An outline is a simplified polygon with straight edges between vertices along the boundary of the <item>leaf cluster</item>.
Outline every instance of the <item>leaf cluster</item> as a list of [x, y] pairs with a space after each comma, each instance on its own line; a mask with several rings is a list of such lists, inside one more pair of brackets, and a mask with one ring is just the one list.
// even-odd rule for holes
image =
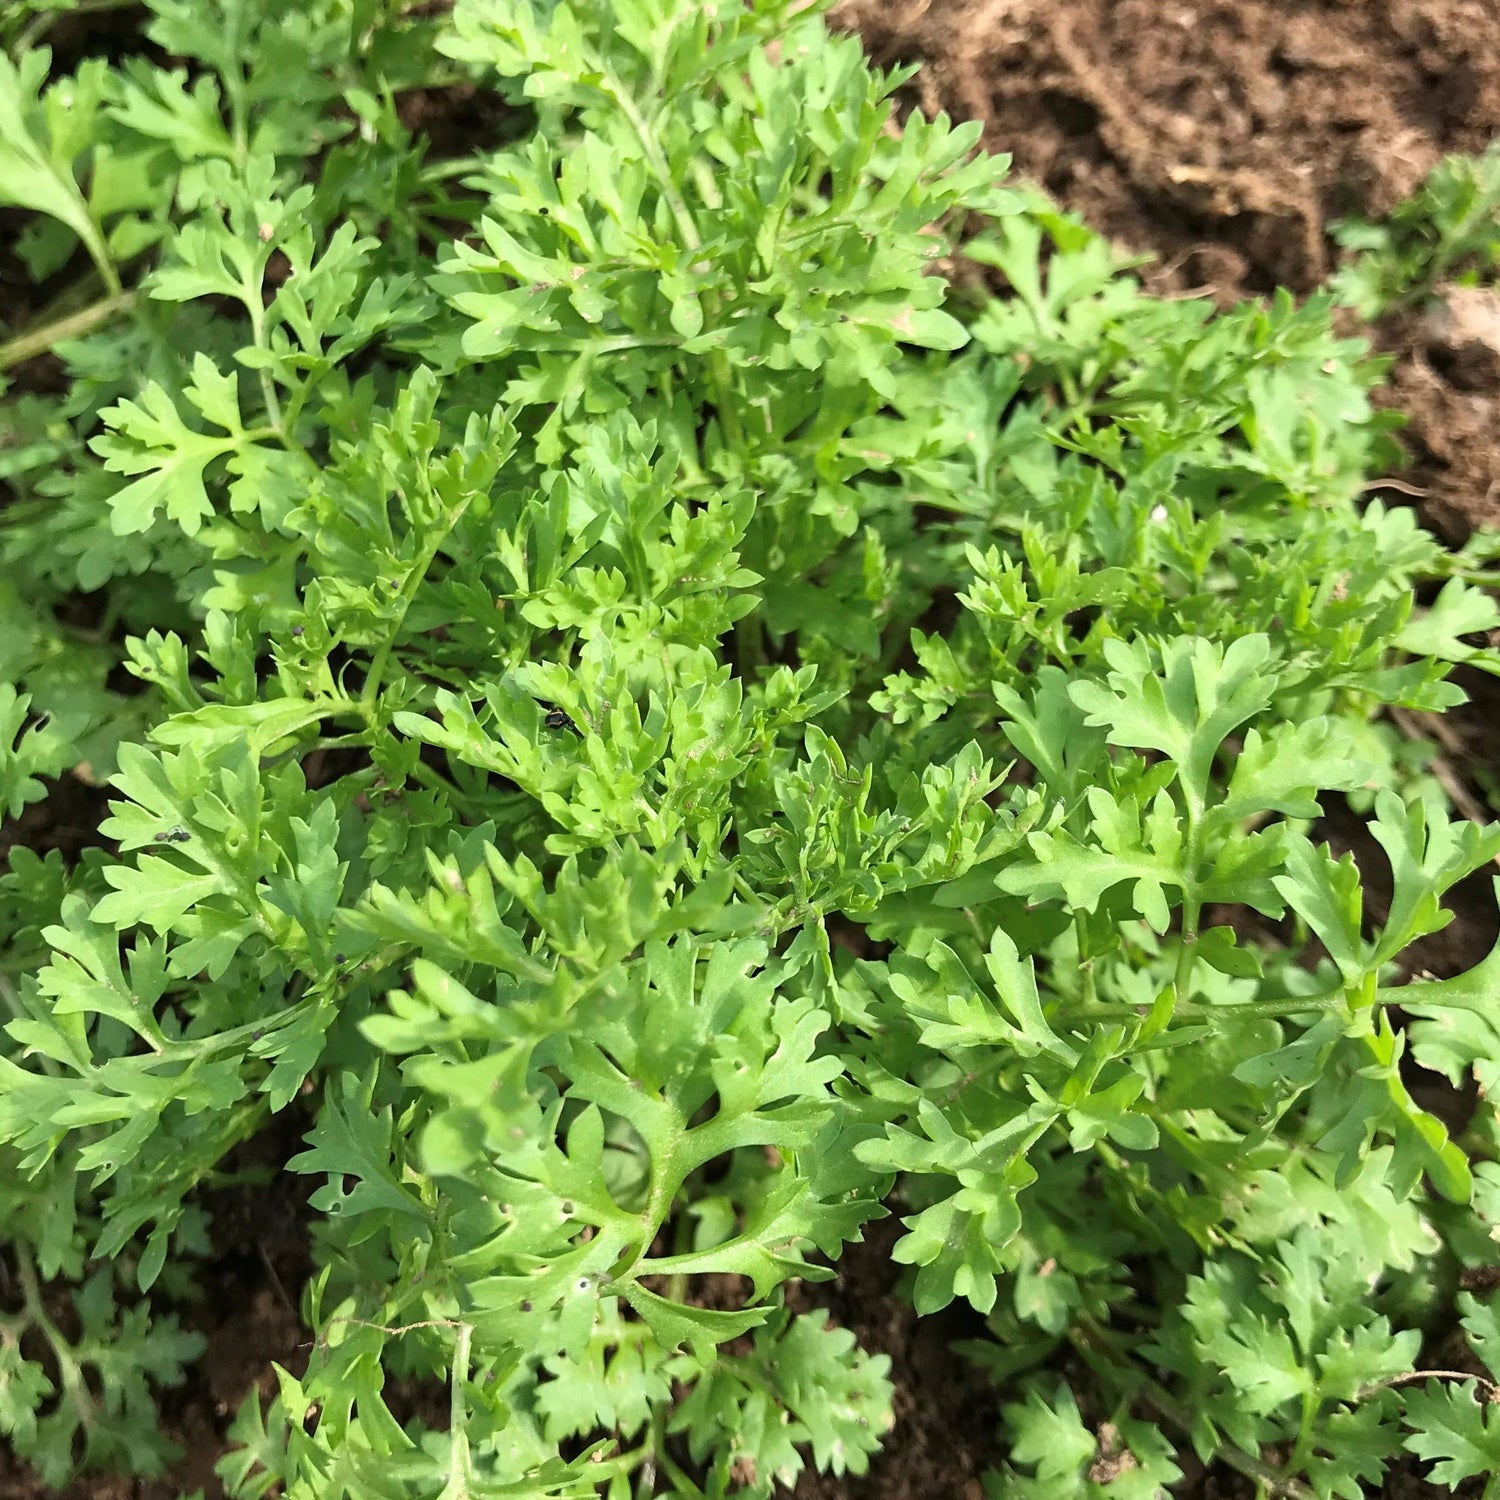
[[[1004, 1386], [1005, 1494], [1157, 1496], [1192, 1450], [1288, 1493], [1356, 1496], [1407, 1451], [1447, 1484], [1484, 1472], [1496, 1445], [1489, 1381], [1418, 1375], [1454, 1283], [1491, 1257], [1500, 1204], [1495, 953], [1468, 974], [1413, 978], [1407, 950], [1448, 923], [1450, 893], [1500, 855], [1500, 832], [1458, 821], [1391, 710], [1435, 714], [1464, 701], [1453, 668], [1495, 673], [1497, 609], [1466, 560], [1363, 491], [1396, 452], [1367, 347], [1334, 331], [1332, 297], [1212, 309], [1149, 298], [1103, 241], [977, 152], [978, 128], [896, 114], [901, 83], [791, 0], [719, 8], [666, 0], [460, 0], [449, 12], [384, 0], [150, 0], [143, 50], [59, 73], [34, 5], [0, 68], [0, 194], [23, 211], [39, 316], [0, 351], [6, 368], [52, 350], [64, 389], [11, 393], [0, 417], [0, 813], [21, 819], [63, 774], [108, 790], [108, 809], [78, 858], [14, 847], [0, 882], [0, 1430], [52, 1481], [83, 1465], [163, 1466], [151, 1391], [181, 1377], [213, 1232], [204, 1199], [270, 1127], [301, 1138], [283, 1170], [309, 1180], [315, 1271], [300, 1297], [312, 1356], [240, 1408], [220, 1474], [233, 1497], [767, 1496], [805, 1468], [862, 1474], [893, 1421], [891, 1369], [822, 1313], [813, 1284], [885, 1213], [919, 1313], [966, 1299], [994, 1333], [968, 1350]], [[412, 129], [415, 103], [482, 98], [498, 127], [453, 158]], [[1456, 1139], [1412, 1086], [1412, 1063], [1490, 1090]], [[1365, 820], [1381, 879], [1321, 840], [1319, 818], [1341, 802]], [[1495, 1379], [1493, 1307], [1468, 1299], [1466, 1336]], [[944, 281], [958, 254], [989, 277], [983, 294]]]

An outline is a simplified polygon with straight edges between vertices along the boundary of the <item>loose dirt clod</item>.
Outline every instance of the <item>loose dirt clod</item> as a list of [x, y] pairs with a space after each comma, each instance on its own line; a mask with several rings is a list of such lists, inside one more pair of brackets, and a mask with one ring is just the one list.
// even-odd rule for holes
[[1494, 393], [1500, 386], [1500, 293], [1490, 287], [1448, 287], [1437, 304], [1425, 316], [1420, 330], [1434, 363], [1439, 365], [1452, 385], [1465, 392]]
[[1377, 396], [1381, 403], [1407, 413], [1410, 422], [1401, 436], [1413, 459], [1412, 478], [1427, 492], [1422, 511], [1430, 524], [1449, 541], [1462, 542], [1478, 527], [1500, 525], [1500, 295], [1490, 288], [1449, 288], [1429, 311], [1392, 317], [1381, 332], [1398, 359], [1387, 388]]

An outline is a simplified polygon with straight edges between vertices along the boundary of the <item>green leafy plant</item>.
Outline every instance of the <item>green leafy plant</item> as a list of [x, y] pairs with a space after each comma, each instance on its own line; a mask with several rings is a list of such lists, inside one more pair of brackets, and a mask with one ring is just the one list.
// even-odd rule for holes
[[[381, 0], [151, 0], [153, 53], [60, 79], [30, 50], [0, 80], [5, 147], [37, 168], [35, 273], [72, 281], [5, 349], [8, 366], [52, 348], [67, 389], [12, 398], [3, 418], [0, 806], [14, 819], [63, 771], [111, 790], [96, 841], [73, 860], [16, 849], [0, 886], [0, 1147], [5, 1215], [0, 1427], [41, 1472], [166, 1459], [145, 1386], [178, 1378], [208, 1233], [203, 1198], [241, 1146], [281, 1116], [302, 1136], [316, 1268], [300, 1299], [312, 1354], [238, 1411], [220, 1473], [234, 1497], [770, 1495], [805, 1467], [862, 1474], [892, 1423], [890, 1369], [819, 1312], [812, 1291], [870, 1219], [895, 1211], [920, 1313], [966, 1298], [996, 1335], [968, 1350], [1005, 1386], [1006, 1493], [1157, 1495], [1189, 1446], [1281, 1493], [1355, 1496], [1406, 1449], [1448, 1484], [1485, 1470], [1493, 1385], [1420, 1374], [1439, 1283], [1483, 1263], [1500, 1211], [1493, 1095], [1458, 1140], [1411, 1093], [1409, 1059], [1458, 1081], [1494, 1073], [1498, 953], [1467, 974], [1413, 979], [1401, 955], [1447, 922], [1446, 893], [1500, 855], [1500, 832], [1456, 822], [1384, 715], [1457, 705], [1454, 664], [1495, 672], [1496, 604], [1409, 514], [1362, 503], [1365, 480], [1394, 455], [1365, 346], [1333, 334], [1329, 297], [1232, 310], [1150, 300], [1099, 239], [976, 154], [977, 128], [892, 115], [898, 86], [803, 6], [462, 0], [443, 16]], [[403, 120], [407, 92], [488, 89], [507, 125], [470, 157], [434, 160]], [[1316, 819], [1335, 797], [1365, 815], [1393, 894], [1367, 912], [1361, 869], [1317, 840]], [[949, 293], [940, 263], [959, 251], [995, 275], [987, 297]], [[403, 1414], [397, 1381], [444, 1386], [447, 1425]], [[1493, 1309], [1469, 1300], [1465, 1328], [1493, 1376]], [[132, 166], [137, 195], [101, 196], [103, 158]]]
[[1445, 157], [1416, 192], [1380, 224], [1352, 218], [1335, 226], [1335, 236], [1344, 248], [1356, 253], [1336, 275], [1334, 284], [1343, 300], [1365, 317], [1377, 317], [1390, 309], [1420, 300], [1449, 279], [1467, 285], [1491, 276], [1500, 263], [1500, 145], [1497, 141], [1484, 155]]

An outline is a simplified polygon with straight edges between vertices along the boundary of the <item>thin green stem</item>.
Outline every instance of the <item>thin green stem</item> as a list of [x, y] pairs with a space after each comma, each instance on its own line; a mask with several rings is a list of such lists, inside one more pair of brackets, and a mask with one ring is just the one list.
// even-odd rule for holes
[[[456, 785], [453, 781], [419, 759], [414, 764], [408, 773], [413, 779], [460, 806], [472, 808], [476, 806], [475, 799]], [[515, 805], [525, 805], [530, 801], [523, 795], [515, 799]], [[486, 802], [485, 806], [492, 814], [495, 810], [493, 802]], [[361, 737], [367, 744], [369, 739]]]
[[[1179, 1008], [1187, 999], [1197, 955], [1196, 948], [1202, 903], [1195, 888], [1184, 889], [1178, 953], [1174, 972], [1173, 985]], [[1183, 868], [1192, 872], [1194, 882], [1203, 862], [1202, 833], [1203, 797], [1194, 787], [1187, 785], [1184, 778], [1184, 843]]]
[[[1213, 1006], [1184, 1001], [1176, 1004], [1173, 1013], [1174, 1019], [1212, 1022], [1225, 1021], [1237, 1023], [1247, 1019], [1278, 1019], [1319, 1012], [1339, 1013], [1347, 1009], [1347, 998], [1343, 990], [1311, 996]], [[1138, 1006], [1102, 1003], [1089, 1008], [1086, 1013], [1088, 1019], [1111, 1020], [1141, 1019], [1143, 1012]], [[1399, 991], [1381, 991], [1378, 1003], [1399, 1004]]]
[[660, 1456], [661, 1465], [667, 1476], [678, 1489], [679, 1495], [689, 1500], [706, 1500], [705, 1493], [681, 1468], [671, 1457], [669, 1453], [663, 1451]]
[[32, 320], [32, 326], [40, 326], [44, 323], [56, 321], [77, 311], [88, 304], [102, 300], [105, 289], [105, 285], [97, 267], [91, 263], [89, 268], [56, 293], [36, 314]]
[[1190, 897], [1185, 897], [1177, 957], [1173, 977], [1173, 986], [1179, 1010], [1184, 1004], [1189, 994], [1193, 968], [1196, 960], [1197, 925], [1199, 916], [1196, 902]]
[[758, 615], [752, 614], [736, 623], [733, 630], [736, 661], [740, 676], [747, 681], [755, 681], [765, 661], [765, 645], [763, 628]]
[[90, 215], [87, 231], [80, 233], [80, 237], [104, 284], [107, 293], [113, 297], [122, 293], [122, 282], [101, 231]]
[[464, 1390], [469, 1372], [473, 1326], [460, 1321], [456, 1332], [451, 1376], [450, 1399], [449, 1474], [444, 1494], [458, 1497], [469, 1493], [470, 1454], [467, 1432], [467, 1410]]
[[[16, 1020], [24, 1020], [28, 1018], [13, 984], [4, 972], [0, 972], [0, 998]], [[58, 1062], [42, 1053], [38, 1052], [32, 1054], [32, 1065], [49, 1076], [55, 1077], [60, 1076], [63, 1070]], [[41, 953], [30, 963], [24, 965], [11, 963], [9, 957], [0, 968], [12, 972], [31, 972], [50, 957], [50, 953]]]
[[1079, 912], [1074, 915], [1075, 940], [1078, 946], [1080, 975], [1082, 982], [1083, 998], [1086, 1009], [1098, 1004], [1095, 963], [1092, 957], [1086, 959], [1081, 956], [1086, 951], [1087, 937], [1087, 922], [1085, 913]]
[[120, 291], [117, 283], [112, 295], [54, 321], [30, 327], [0, 347], [0, 370], [10, 369], [48, 351], [60, 342], [83, 336], [134, 306], [137, 295], [134, 291]]
[[[727, 445], [734, 450], [739, 451], [744, 449], [744, 432], [733, 400], [731, 371], [727, 355], [722, 349], [714, 349], [709, 355], [709, 368], [715, 396], [715, 403]], [[718, 298], [712, 295], [710, 299], [714, 322], [718, 321]]]
[[[283, 437], [284, 431], [280, 401], [270, 370], [262, 366], [258, 372], [260, 386], [270, 425], [278, 437]], [[267, 331], [264, 307], [260, 300], [259, 290], [246, 286], [245, 304], [251, 320], [253, 342], [258, 349], [268, 352]]]
[[1288, 1471], [1297, 1471], [1303, 1469], [1314, 1437], [1314, 1427], [1320, 1404], [1315, 1390], [1305, 1390], [1302, 1395], [1300, 1419], [1294, 1446], [1285, 1466]]
[[[230, 133], [237, 168], [243, 170], [248, 160], [249, 152], [248, 109], [247, 97], [248, 83], [243, 67], [236, 66], [226, 70], [221, 74], [230, 116]], [[235, 50], [237, 55], [241, 49], [237, 46]]]
[[4, 973], [0, 973], [0, 999], [11, 1013], [14, 1019], [25, 1019], [25, 1013], [20, 1004], [18, 996], [13, 986]]
[[[1350, 1012], [1349, 986], [1335, 991], [1229, 1005], [1205, 1005], [1193, 1002], [1179, 1002], [1174, 1009], [1174, 1018], [1207, 1022], [1227, 1021], [1236, 1023], [1248, 1019], [1279, 1019], [1317, 1013], [1344, 1014]], [[1470, 995], [1450, 999], [1445, 996], [1442, 982], [1415, 981], [1399, 986], [1381, 986], [1376, 989], [1373, 1002], [1374, 1007], [1405, 1007], [1415, 1005], [1433, 1009], [1473, 1010], [1476, 1004]], [[1085, 1013], [1089, 1019], [1124, 1020], [1141, 1017], [1143, 1011], [1137, 1006], [1105, 1003], [1089, 1007]]]
[[47, 1312], [34, 1262], [29, 1248], [23, 1240], [17, 1239], [11, 1244], [23, 1292], [26, 1318], [48, 1343], [56, 1360], [63, 1398], [76, 1412], [81, 1427], [86, 1431], [94, 1425], [96, 1408], [70, 1344]]
[[620, 110], [636, 134], [651, 170], [686, 247], [695, 253], [701, 249], [702, 242], [696, 224], [686, 203], [678, 189], [669, 164], [656, 133], [626, 89], [613, 76], [605, 78], [604, 90]]
[[[692, 1228], [692, 1223], [686, 1214], [679, 1215], [674, 1231], [674, 1259], [684, 1257], [689, 1254]], [[667, 1296], [669, 1300], [680, 1303], [686, 1302], [688, 1287], [688, 1274], [680, 1271], [670, 1275], [668, 1283]]]
[[446, 525], [436, 528], [433, 536], [410, 570], [402, 586], [394, 625], [390, 634], [375, 654], [361, 694], [360, 710], [367, 720], [372, 720], [382, 678], [412, 602], [440, 548], [467, 509], [472, 497], [467, 497], [448, 514]]
[[655, 1494], [658, 1466], [662, 1459], [665, 1439], [665, 1409], [658, 1407], [652, 1414], [646, 1444], [640, 1458], [639, 1470], [634, 1488], [635, 1500], [647, 1500]]
[[[1280, 1475], [1275, 1468], [1228, 1441], [1222, 1441], [1215, 1456], [1237, 1472], [1264, 1486], [1269, 1497], [1285, 1497], [1289, 1500], [1315, 1500], [1313, 1491], [1296, 1479]], [[1192, 1433], [1192, 1420], [1156, 1382], [1142, 1378], [1141, 1393], [1147, 1404], [1185, 1435]]]

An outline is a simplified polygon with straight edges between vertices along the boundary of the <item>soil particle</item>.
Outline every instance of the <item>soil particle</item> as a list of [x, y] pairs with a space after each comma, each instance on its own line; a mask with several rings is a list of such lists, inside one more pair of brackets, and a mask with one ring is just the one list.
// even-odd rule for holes
[[1446, 289], [1437, 303], [1423, 318], [1419, 329], [1430, 354], [1450, 383], [1462, 391], [1493, 395], [1500, 387], [1500, 293], [1489, 287], [1457, 286]]
[[1429, 309], [1392, 316], [1381, 331], [1383, 343], [1398, 356], [1388, 387], [1377, 395], [1381, 404], [1406, 412], [1411, 420], [1402, 437], [1412, 457], [1411, 479], [1425, 492], [1423, 514], [1447, 541], [1460, 545], [1479, 527], [1500, 527], [1500, 294], [1488, 287], [1454, 287], [1446, 289]]

